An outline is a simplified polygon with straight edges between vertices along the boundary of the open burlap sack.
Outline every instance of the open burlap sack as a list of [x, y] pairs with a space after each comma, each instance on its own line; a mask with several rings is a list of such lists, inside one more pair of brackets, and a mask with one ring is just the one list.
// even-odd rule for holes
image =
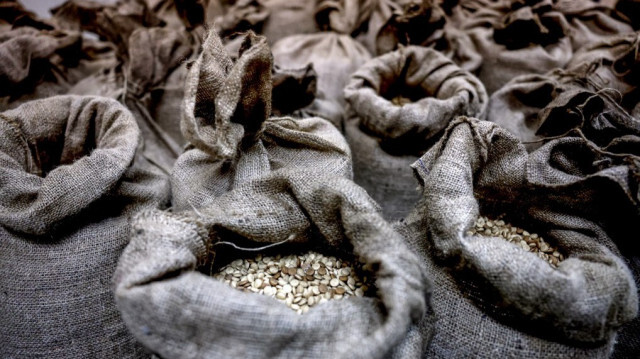
[[[630, 273], [620, 256], [616, 243], [628, 241], [628, 234], [614, 226], [638, 215], [637, 196], [633, 204], [628, 193], [634, 186], [628, 177], [639, 165], [596, 151], [583, 139], [567, 138], [556, 140], [529, 155], [517, 138], [495, 124], [461, 117], [451, 125], [438, 143], [412, 165], [421, 184], [423, 196], [413, 212], [395, 226], [424, 258], [435, 284], [432, 300], [437, 321], [435, 333], [426, 357], [496, 357], [559, 358], [609, 357], [616, 329], [637, 315], [637, 290]], [[505, 220], [542, 236], [566, 254], [567, 258], [554, 269], [543, 259], [503, 239], [467, 234], [480, 214], [496, 218], [503, 214]]]
[[[363, 190], [347, 179], [314, 171], [287, 168], [239, 185], [198, 211], [174, 214], [147, 210], [136, 217], [130, 244], [122, 256], [115, 276], [117, 304], [131, 332], [148, 348], [164, 358], [226, 357], [231, 358], [420, 358], [432, 328], [426, 317], [428, 285], [421, 264], [403, 240], [379, 214], [377, 206]], [[245, 245], [271, 244], [290, 237], [290, 243], [278, 246], [279, 250], [291, 250], [294, 246], [307, 245], [338, 252], [343, 259], [351, 257], [374, 266], [376, 293], [373, 297], [357, 297], [323, 302], [301, 315], [272, 298], [258, 294], [242, 292], [202, 273], [209, 270], [204, 264], [213, 250], [215, 261], [232, 261], [217, 246], [218, 241], [229, 241]]]
[[349, 148], [340, 132], [328, 122], [319, 118], [308, 118], [297, 120], [287, 117], [271, 117], [272, 71], [271, 53], [265, 39], [250, 32], [246, 35], [237, 62], [232, 61], [215, 31], [210, 31], [198, 58], [191, 66], [186, 80], [184, 110], [181, 124], [184, 135], [192, 147], [180, 156], [173, 171], [173, 186], [174, 208], [181, 210], [208, 204], [221, 194], [238, 185], [280, 168], [292, 168], [313, 169], [321, 173], [350, 177], [352, 172]]
[[[379, 213], [378, 207], [363, 190], [347, 179], [351, 174], [348, 146], [338, 130], [325, 120], [314, 118], [298, 120], [268, 117], [271, 97], [271, 55], [265, 38], [248, 33], [236, 62], [231, 60], [217, 34], [212, 30], [205, 41], [202, 53], [192, 65], [188, 76], [183, 117], [183, 131], [193, 147], [178, 158], [172, 177], [174, 213], [147, 211], [137, 216], [131, 244], [122, 258], [115, 279], [118, 306], [131, 331], [151, 350], [164, 358], [221, 357], [305, 357], [420, 358], [431, 329], [427, 311], [428, 286], [419, 262]], [[241, 292], [203, 273], [237, 258], [237, 252], [227, 250], [221, 241], [254, 247], [284, 241], [272, 249], [279, 251], [294, 251], [309, 247], [373, 265], [376, 277], [376, 296], [323, 303], [301, 316], [270, 297]], [[169, 279], [168, 273], [181, 273]]]
[[94, 97], [59, 96], [31, 102], [0, 114], [0, 268], [0, 291], [3, 295], [0, 311], [0, 356], [6, 358], [29, 357], [64, 358], [73, 357], [107, 357], [132, 358], [144, 356], [145, 351], [128, 332], [115, 306], [111, 280], [118, 258], [129, 240], [129, 214], [144, 209], [166, 207], [169, 199], [169, 182], [159, 169], [144, 159], [139, 150], [140, 131], [131, 114], [116, 101]]
[[317, 74], [317, 87], [316, 98], [311, 105], [301, 110], [300, 114], [305, 117], [316, 116], [327, 119], [342, 131], [346, 103], [344, 99], [343, 90], [351, 74], [355, 72], [359, 67], [371, 58], [369, 52], [349, 35], [356, 31], [369, 16], [372, 10], [372, 2], [368, 0], [358, 0], [336, 1], [321, 1], [317, 8], [316, 17], [319, 25], [326, 31], [313, 34], [288, 36], [275, 43], [272, 50], [275, 64], [282, 68], [301, 68], [311, 63]]
[[410, 46], [373, 59], [364, 65], [354, 74], [345, 90], [345, 96], [351, 107], [349, 118], [345, 124], [345, 134], [353, 152], [355, 182], [364, 187], [367, 191], [382, 207], [385, 218], [398, 219], [405, 215], [419, 196], [409, 167], [455, 117], [460, 115], [483, 116], [487, 103], [487, 94], [481, 82], [468, 72], [464, 71], [437, 51], [422, 47]]

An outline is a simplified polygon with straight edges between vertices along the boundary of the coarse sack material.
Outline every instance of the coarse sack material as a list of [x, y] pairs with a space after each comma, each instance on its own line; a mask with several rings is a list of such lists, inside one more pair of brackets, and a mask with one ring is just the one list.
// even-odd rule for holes
[[182, 131], [189, 144], [188, 148], [176, 161], [172, 176], [173, 206], [178, 211], [207, 205], [218, 196], [241, 184], [281, 168], [294, 168], [314, 170], [324, 175], [335, 175], [352, 178], [352, 170], [350, 150], [342, 134], [328, 122], [320, 118], [295, 119], [290, 117], [271, 117], [272, 79], [272, 57], [265, 38], [250, 32], [245, 36], [235, 64], [226, 51], [219, 37], [213, 29], [208, 34], [199, 57], [191, 64], [185, 86], [185, 94], [181, 124]]
[[[628, 193], [634, 186], [628, 180], [630, 174], [637, 171], [638, 162], [632, 166], [625, 160], [596, 151], [580, 138], [558, 139], [529, 154], [516, 137], [493, 123], [461, 117], [450, 125], [438, 143], [412, 165], [422, 188], [422, 197], [412, 213], [394, 226], [422, 256], [434, 281], [432, 301], [436, 319], [435, 333], [425, 357], [471, 357], [584, 358], [592, 357], [605, 358], [610, 356], [617, 328], [637, 315], [638, 306], [637, 289], [616, 245], [620, 241], [628, 241], [628, 230], [632, 222], [626, 224], [626, 232], [614, 227], [639, 213], [629, 200]], [[538, 256], [500, 238], [467, 234], [479, 215], [499, 218], [540, 235], [563, 252], [566, 258], [556, 270]]]
[[137, 358], [146, 356], [145, 351], [128, 332], [115, 305], [111, 280], [120, 254], [129, 241], [129, 215], [143, 209], [164, 208], [168, 205], [170, 192], [169, 181], [157, 167], [145, 160], [139, 149], [140, 131], [131, 113], [116, 101], [97, 97], [57, 96], [29, 102], [15, 109], [0, 113], [0, 271], [6, 275], [0, 276], [0, 291], [3, 295], [0, 307], [0, 357], [6, 358], [43, 356], [48, 358], [95, 357]]
[[[350, 180], [351, 172], [348, 146], [338, 130], [324, 119], [268, 118], [271, 93], [271, 58], [265, 37], [247, 33], [235, 64], [224, 51], [220, 38], [212, 30], [204, 43], [202, 53], [192, 65], [188, 74], [183, 119], [183, 130], [192, 147], [179, 157], [173, 172], [173, 212], [144, 211], [136, 216], [130, 244], [121, 258], [115, 278], [117, 303], [128, 328], [150, 350], [164, 358], [220, 357], [275, 358], [303, 357], [316, 358], [340, 357], [361, 358], [420, 358], [432, 330], [428, 307], [429, 285], [421, 264], [403, 241], [381, 217], [378, 206], [364, 191]], [[356, 259], [374, 268], [377, 292], [373, 297], [362, 297], [322, 303], [301, 316], [277, 300], [259, 294], [242, 292], [208, 275], [218, 263], [227, 263], [236, 258], [223, 249], [230, 243], [257, 251], [260, 245], [271, 245], [275, 251], [291, 251], [304, 246], [337, 253], [343, 258]]]
[[[385, 218], [395, 220], [407, 214], [421, 194], [415, 189], [415, 181], [409, 167], [436, 139], [453, 119], [460, 115], [483, 117], [487, 105], [488, 97], [483, 85], [475, 76], [461, 69], [451, 61], [435, 50], [416, 46], [408, 46], [373, 59], [361, 67], [352, 77], [344, 92], [350, 106], [348, 118], [345, 124], [345, 135], [352, 149], [355, 182], [362, 186], [382, 207]], [[394, 101], [407, 101], [410, 103], [399, 103]]]
[[370, 15], [373, 5], [371, 0], [326, 0], [319, 3], [316, 12], [316, 20], [321, 28], [326, 31], [311, 34], [293, 35], [284, 38], [275, 43], [272, 48], [275, 64], [282, 68], [301, 68], [311, 63], [317, 74], [317, 87], [316, 98], [312, 104], [300, 110], [296, 115], [304, 117], [316, 116], [328, 120], [342, 131], [346, 106], [343, 91], [351, 75], [362, 65], [367, 61], [371, 59], [371, 55], [365, 47], [352, 38], [351, 34], [357, 31]]

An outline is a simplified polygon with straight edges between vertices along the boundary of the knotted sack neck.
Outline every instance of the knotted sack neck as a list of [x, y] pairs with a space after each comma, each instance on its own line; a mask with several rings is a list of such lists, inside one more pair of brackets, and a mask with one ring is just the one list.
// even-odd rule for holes
[[58, 223], [81, 212], [90, 205], [111, 192], [121, 179], [133, 160], [140, 136], [139, 129], [132, 115], [117, 101], [94, 97], [59, 96], [30, 102], [15, 109], [0, 114], [0, 199], [0, 224], [16, 231], [38, 235], [46, 234]]

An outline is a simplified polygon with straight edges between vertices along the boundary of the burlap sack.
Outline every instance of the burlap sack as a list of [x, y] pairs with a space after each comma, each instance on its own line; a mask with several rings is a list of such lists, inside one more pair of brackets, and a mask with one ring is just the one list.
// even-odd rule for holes
[[[421, 328], [414, 324], [424, 317], [428, 303], [426, 294], [428, 286], [421, 264], [402, 239], [380, 215], [375, 204], [364, 191], [349, 180], [331, 175], [295, 169], [279, 169], [270, 174], [238, 186], [195, 213], [144, 212], [136, 217], [131, 241], [120, 261], [116, 275], [116, 301], [124, 319], [133, 334], [148, 348], [164, 358], [192, 358], [207, 357], [244, 358], [420, 358], [432, 328], [428, 322]], [[336, 251], [346, 258], [353, 256], [364, 263], [375, 264], [377, 295], [328, 301], [300, 315], [273, 299], [259, 294], [242, 292], [204, 274], [209, 251], [215, 251], [215, 261], [231, 261], [215, 244], [220, 240], [241, 243], [273, 243], [295, 237], [290, 244], [278, 247], [281, 251], [304, 245]]]
[[633, 28], [631, 24], [616, 18], [616, 12], [610, 4], [601, 3], [588, 0], [559, 0], [553, 4], [554, 9], [561, 12], [564, 16], [569, 24], [569, 30], [566, 35], [571, 39], [573, 50], [575, 51], [586, 45], [603, 40], [610, 36], [626, 34], [633, 32]]
[[435, 50], [420, 47], [410, 46], [373, 59], [364, 65], [354, 74], [345, 90], [345, 96], [351, 107], [350, 117], [345, 124], [345, 134], [353, 152], [355, 182], [364, 187], [367, 191], [382, 207], [386, 219], [399, 219], [407, 213], [419, 196], [414, 184], [414, 178], [408, 168], [454, 118], [460, 115], [483, 116], [487, 103], [487, 95], [483, 85], [477, 78], [460, 68]]
[[139, 152], [140, 132], [131, 114], [116, 101], [93, 97], [60, 96], [31, 102], [0, 114], [0, 253], [0, 291], [4, 294], [0, 311], [0, 356], [4, 358], [33, 357], [61, 358], [78, 357], [105, 357], [132, 358], [144, 356], [144, 351], [128, 332], [115, 306], [111, 282], [117, 260], [129, 239], [129, 214], [144, 209], [166, 207], [169, 199], [169, 183], [160, 170], [145, 160]]
[[271, 111], [272, 62], [269, 48], [264, 37], [258, 37], [251, 32], [245, 37], [239, 58], [234, 64], [225, 51], [221, 41], [215, 31], [211, 31], [204, 43], [202, 53], [192, 65], [186, 80], [184, 109], [181, 126], [185, 137], [193, 147], [180, 156], [173, 171], [173, 186], [174, 208], [182, 210], [207, 204], [223, 193], [240, 184], [280, 168], [294, 168], [309, 169], [309, 165], [319, 172], [343, 176], [350, 178], [352, 173], [349, 148], [340, 132], [328, 122], [319, 118], [309, 118], [298, 120], [290, 118], [269, 118]]
[[[474, 69], [459, 62], [460, 67], [473, 71], [484, 84], [490, 95], [516, 76], [527, 74], [541, 74], [557, 68], [563, 68], [572, 56], [571, 39], [565, 36], [569, 30], [569, 26], [563, 14], [551, 8], [551, 0], [540, 0], [529, 4], [507, 1], [497, 2], [494, 6], [479, 10], [464, 25], [464, 34], [456, 34], [470, 39], [456, 41], [463, 44], [473, 43], [473, 50], [481, 56], [483, 60], [479, 68]], [[451, 58], [466, 59], [468, 55], [462, 54]], [[469, 52], [468, 48], [460, 47], [460, 51]]]
[[[422, 198], [416, 208], [406, 219], [395, 226], [421, 253], [435, 282], [433, 298], [434, 311], [437, 318], [435, 333], [426, 357], [525, 357], [530, 358], [607, 357], [610, 353], [616, 328], [637, 315], [637, 290], [629, 271], [620, 257], [616, 242], [629, 240], [627, 234], [611, 226], [619, 223], [617, 216], [627, 219], [639, 215], [626, 194], [633, 186], [627, 177], [636, 169], [625, 160], [594, 152], [587, 142], [574, 138], [558, 139], [529, 155], [514, 136], [492, 123], [462, 117], [451, 125], [438, 143], [412, 165], [422, 186]], [[539, 234], [566, 253], [567, 257], [555, 270], [544, 260], [502, 239], [467, 234], [479, 214], [494, 217], [505, 215], [505, 220]], [[606, 160], [604, 166], [590, 160]]]
[[[191, 67], [187, 82], [183, 120], [184, 133], [194, 147], [181, 155], [176, 164], [172, 181], [175, 214], [147, 211], [138, 216], [131, 243], [122, 258], [116, 276], [118, 305], [130, 329], [148, 348], [164, 358], [212, 357], [279, 358], [376, 357], [419, 358], [432, 329], [426, 313], [428, 286], [420, 264], [401, 239], [381, 217], [377, 206], [363, 190], [347, 179], [351, 173], [347, 143], [335, 127], [320, 119], [268, 118], [271, 92], [271, 59], [266, 39], [250, 33], [246, 36], [238, 60], [234, 63], [223, 50], [223, 44], [215, 32], [210, 32], [204, 44], [202, 53]], [[246, 246], [280, 242], [285, 239], [289, 242], [276, 246], [275, 251], [293, 251], [311, 247], [374, 265], [377, 277], [375, 297], [328, 302], [300, 315], [265, 295], [243, 293], [201, 273], [237, 257], [238, 253], [219, 245], [220, 240]], [[169, 280], [168, 273], [180, 273]]]
[[386, 23], [389, 19], [396, 11], [400, 11], [401, 7], [397, 0], [375, 0], [373, 6], [369, 19], [369, 20], [364, 23], [360, 32], [353, 37], [361, 44], [372, 54], [376, 54], [377, 49], [376, 46], [376, 42], [377, 36], [380, 30]]
[[[221, 0], [145, 0], [147, 5], [151, 12], [155, 14], [166, 26], [179, 29], [184, 27], [189, 30], [205, 25], [207, 20], [209, 7], [207, 3], [219, 4]], [[215, 15], [222, 15], [221, 12]], [[211, 8], [215, 12], [213, 5]]]

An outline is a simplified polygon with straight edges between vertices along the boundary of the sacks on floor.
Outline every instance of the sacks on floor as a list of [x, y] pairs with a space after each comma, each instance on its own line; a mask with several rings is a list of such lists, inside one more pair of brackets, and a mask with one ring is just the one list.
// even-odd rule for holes
[[244, 38], [238, 60], [234, 63], [226, 52], [219, 37], [214, 31], [210, 31], [197, 60], [192, 64], [187, 77], [181, 127], [190, 147], [177, 161], [173, 173], [173, 188], [174, 208], [182, 210], [207, 204], [235, 186], [280, 168], [313, 168], [322, 173], [350, 177], [352, 173], [349, 148], [340, 132], [328, 122], [319, 118], [294, 119], [289, 117], [271, 117], [272, 77], [272, 65], [271, 54], [265, 39], [250, 32]]
[[[629, 193], [638, 186], [630, 180], [630, 175], [637, 172], [639, 162], [630, 158], [620, 158], [600, 151], [580, 138], [556, 139], [529, 155], [516, 137], [490, 122], [461, 118], [451, 124], [439, 142], [412, 165], [421, 184], [422, 198], [412, 213], [395, 227], [423, 257], [434, 280], [433, 306], [437, 319], [435, 333], [426, 357], [467, 357], [491, 354], [506, 357], [609, 357], [617, 328], [637, 315], [638, 306], [637, 289], [616, 245], [621, 242], [629, 242], [628, 233], [614, 227], [625, 220], [638, 215], [638, 193]], [[567, 257], [555, 268], [535, 254], [497, 237], [468, 234], [479, 215], [499, 218], [543, 237]]]
[[49, 358], [92, 357], [136, 358], [145, 356], [145, 351], [128, 332], [115, 306], [111, 280], [118, 258], [129, 240], [129, 215], [143, 209], [163, 208], [168, 205], [170, 190], [168, 181], [157, 167], [145, 160], [139, 151], [140, 131], [131, 113], [116, 101], [95, 97], [58, 96], [29, 102], [17, 108], [0, 113], [0, 269], [4, 275], [0, 277], [0, 290], [3, 294], [0, 327], [0, 357], [23, 357], [44, 356]]
[[419, 193], [415, 190], [414, 179], [409, 167], [435, 140], [454, 118], [460, 115], [483, 117], [488, 98], [482, 82], [469, 73], [462, 70], [450, 60], [434, 50], [415, 46], [409, 46], [373, 59], [361, 67], [352, 77], [345, 90], [345, 96], [350, 105], [349, 117], [345, 124], [345, 135], [352, 149], [354, 164], [354, 180], [365, 189], [382, 206], [385, 219], [398, 219], [405, 215], [419, 197]]
[[[182, 128], [192, 147], [177, 160], [173, 175], [174, 213], [147, 210], [136, 217], [130, 245], [122, 257], [115, 277], [118, 306], [131, 331], [146, 347], [164, 358], [184, 358], [210, 356], [257, 358], [270, 357], [292, 357], [419, 358], [432, 329], [427, 314], [428, 285], [421, 266], [404, 242], [381, 217], [377, 206], [364, 191], [348, 179], [351, 173], [348, 146], [338, 130], [323, 119], [268, 118], [271, 92], [271, 58], [266, 39], [250, 33], [245, 37], [238, 60], [234, 63], [224, 51], [222, 41], [211, 31], [204, 43], [202, 53], [191, 67], [187, 82]], [[370, 264], [375, 268], [377, 294], [373, 297], [352, 298], [320, 304], [301, 316], [272, 298], [256, 294], [244, 293], [204, 274], [221, 262], [227, 263], [239, 253], [227, 250], [221, 241], [254, 248], [262, 244], [273, 244], [284, 241], [271, 250], [293, 251], [311, 247]]]
[[317, 116], [328, 120], [342, 131], [346, 104], [344, 99], [343, 90], [348, 81], [350, 75], [371, 58], [370, 52], [350, 36], [369, 18], [373, 4], [368, 0], [354, 0], [338, 1], [321, 1], [317, 8], [316, 17], [319, 26], [326, 31], [310, 34], [289, 36], [280, 40], [274, 44], [272, 50], [275, 64], [282, 68], [301, 68], [311, 63], [317, 75], [317, 87], [316, 98], [310, 106], [301, 110], [299, 115], [303, 117]]

